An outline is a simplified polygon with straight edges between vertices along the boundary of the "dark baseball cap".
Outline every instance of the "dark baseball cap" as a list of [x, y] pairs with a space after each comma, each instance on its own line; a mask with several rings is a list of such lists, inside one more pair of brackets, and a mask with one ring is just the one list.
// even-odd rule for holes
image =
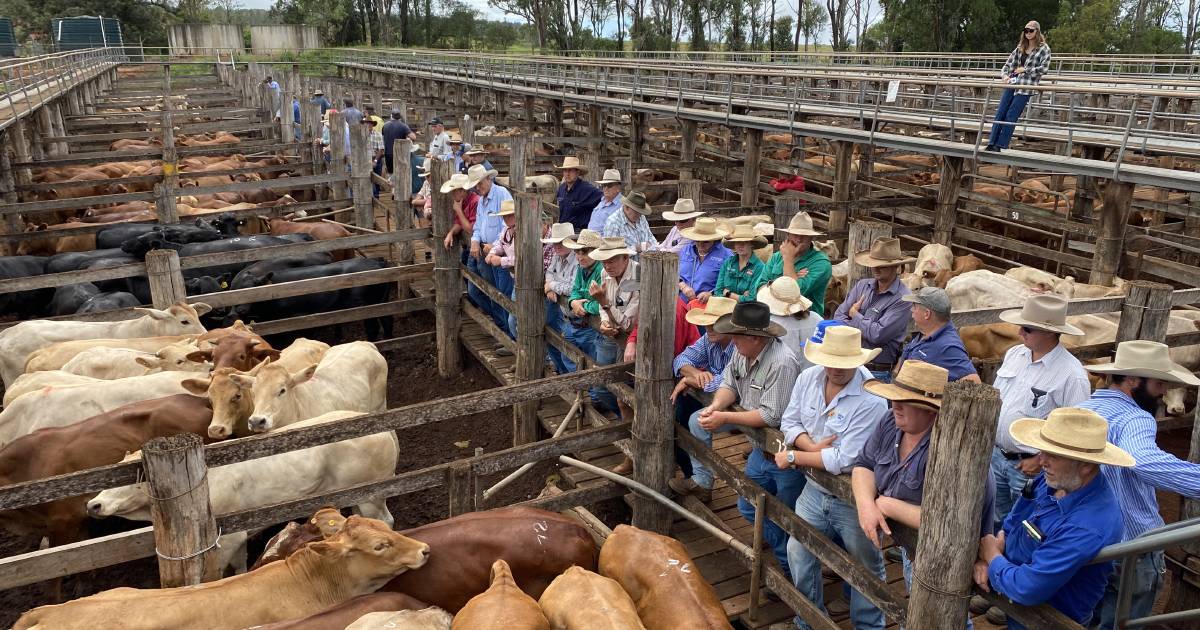
[[937, 287], [923, 287], [914, 293], [906, 295], [901, 298], [904, 301], [919, 304], [934, 312], [948, 317], [951, 313], [951, 303], [948, 295], [945, 290]]
[[435, 117], [436, 118], [431, 119], [428, 124], [431, 126], [434, 125], [443, 125], [443, 123], [440, 119]]

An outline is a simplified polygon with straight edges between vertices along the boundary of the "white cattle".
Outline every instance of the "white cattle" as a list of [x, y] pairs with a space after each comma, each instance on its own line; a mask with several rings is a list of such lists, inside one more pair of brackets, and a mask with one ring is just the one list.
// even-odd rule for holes
[[387, 378], [387, 362], [372, 343], [359, 341], [331, 347], [320, 362], [294, 372], [279, 365], [260, 366], [256, 376], [230, 376], [236, 380], [251, 383], [254, 408], [248, 422], [251, 430], [257, 432], [267, 431], [338, 409], [345, 409], [370, 413], [386, 410]]
[[1003, 276], [1020, 281], [1028, 287], [1035, 293], [1056, 293], [1070, 299], [1074, 294], [1074, 278], [1070, 276], [1062, 278], [1039, 269], [1025, 266], [1020, 266], [1006, 270]]
[[[527, 175], [524, 180], [527, 192], [552, 192], [556, 191], [559, 185], [559, 181], [555, 176], [548, 174], [542, 174], [538, 175]], [[506, 188], [510, 188], [510, 178], [502, 176], [496, 178], [496, 183], [501, 186]]]
[[1172, 416], [1184, 415], [1186, 411], [1186, 387], [1176, 387], [1168, 389], [1163, 398], [1162, 402], [1167, 415]]
[[155, 353], [169, 346], [183, 342], [195, 343], [197, 335], [171, 335], [163, 336], [130, 338], [94, 339], [60, 342], [49, 345], [30, 354], [24, 367], [25, 372], [31, 372], [61, 369], [78, 355], [91, 349], [100, 347], [133, 350], [149, 353]]
[[1116, 297], [1124, 295], [1126, 291], [1124, 279], [1115, 278], [1113, 282], [1113, 286], [1107, 286], [1075, 282], [1073, 286], [1073, 292], [1069, 297], [1072, 299], [1088, 299], [1106, 297]]
[[930, 243], [920, 248], [912, 273], [905, 274], [902, 281], [911, 290], [915, 291], [924, 286], [935, 286], [933, 279], [939, 272], [952, 270], [954, 257], [950, 247], [935, 243]]
[[190, 340], [170, 345], [154, 353], [124, 348], [117, 348], [100, 346], [88, 349], [78, 354], [61, 368], [62, 372], [88, 376], [99, 379], [110, 380], [138, 376], [161, 371], [208, 372], [211, 368], [211, 363], [188, 360], [188, 354], [198, 349]]
[[91, 383], [102, 382], [102, 379], [56, 370], [22, 374], [15, 379], [11, 386], [5, 389], [3, 400], [3, 405], [7, 407], [18, 397], [27, 393], [47, 388], [52, 389]]
[[1034, 294], [1028, 286], [1018, 280], [986, 270], [975, 270], [952, 278], [947, 284], [945, 288], [951, 301], [952, 310], [958, 312], [966, 310], [1008, 307], [1018, 308], [1022, 306], [1026, 298]]
[[268, 358], [269, 362], [280, 366], [291, 372], [297, 372], [313, 364], [319, 364], [332, 347], [328, 344], [322, 342], [305, 338], [298, 338], [281, 351], [278, 359], [273, 361]]
[[207, 304], [199, 303], [192, 305], [180, 302], [164, 310], [148, 308], [134, 309], [145, 314], [140, 318], [114, 322], [87, 322], [64, 320], [33, 320], [22, 322], [0, 332], [0, 377], [6, 387], [25, 369], [28, 358], [35, 351], [57, 342], [88, 339], [146, 337], [168, 335], [202, 334], [205, 330], [198, 318], [212, 309]]
[[[209, 494], [213, 514], [225, 514], [332, 492], [356, 485], [389, 478], [393, 475], [398, 461], [399, 445], [394, 432], [389, 431], [323, 445], [235, 463], [210, 469], [208, 478]], [[132, 520], [150, 521], [150, 497], [143, 483], [105, 490], [89, 501], [87, 507], [88, 514], [94, 517], [120, 516]], [[353, 411], [334, 411], [286, 426], [281, 431], [305, 428], [363, 415]], [[395, 523], [383, 499], [361, 503], [355, 507], [362, 516], [382, 520], [390, 527]], [[229, 563], [245, 569], [244, 539], [237, 558], [230, 558]]]
[[345, 630], [451, 630], [453, 615], [437, 607], [430, 607], [420, 610], [407, 610], [392, 612], [376, 612], [368, 613], [347, 626]]
[[171, 371], [114, 380], [102, 380], [92, 383], [33, 391], [17, 397], [0, 414], [0, 448], [19, 437], [42, 428], [66, 426], [131, 403], [178, 394], [187, 393], [181, 384], [184, 380], [194, 377], [194, 373]]

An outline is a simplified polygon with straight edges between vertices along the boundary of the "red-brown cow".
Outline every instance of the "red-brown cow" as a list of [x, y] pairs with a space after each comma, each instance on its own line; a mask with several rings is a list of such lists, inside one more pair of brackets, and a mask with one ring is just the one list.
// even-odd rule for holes
[[268, 358], [278, 359], [280, 353], [259, 336], [252, 333], [244, 333], [235, 331], [214, 339], [210, 339], [206, 347], [188, 354], [188, 360], [196, 362], [212, 362], [213, 370], [228, 367], [244, 373]]

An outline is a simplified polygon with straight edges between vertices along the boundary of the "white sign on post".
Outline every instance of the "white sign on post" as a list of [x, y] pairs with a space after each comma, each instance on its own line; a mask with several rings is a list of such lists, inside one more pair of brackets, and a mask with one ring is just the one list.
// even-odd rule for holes
[[893, 80], [889, 82], [886, 97], [886, 102], [891, 103], [896, 101], [900, 84], [900, 80]]

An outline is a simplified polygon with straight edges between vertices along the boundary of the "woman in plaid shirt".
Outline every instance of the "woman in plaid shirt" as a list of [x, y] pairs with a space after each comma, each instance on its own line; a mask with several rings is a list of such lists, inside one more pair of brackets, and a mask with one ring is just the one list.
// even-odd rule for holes
[[[1018, 45], [1010, 55], [1002, 69], [1001, 78], [1011, 85], [1018, 86], [1028, 86], [1037, 85], [1047, 70], [1051, 55], [1050, 49], [1037, 21], [1031, 21], [1026, 24]], [[995, 152], [1008, 148], [1017, 121], [1034, 91], [1015, 87], [1004, 90], [992, 123], [989, 143], [985, 150]]]

